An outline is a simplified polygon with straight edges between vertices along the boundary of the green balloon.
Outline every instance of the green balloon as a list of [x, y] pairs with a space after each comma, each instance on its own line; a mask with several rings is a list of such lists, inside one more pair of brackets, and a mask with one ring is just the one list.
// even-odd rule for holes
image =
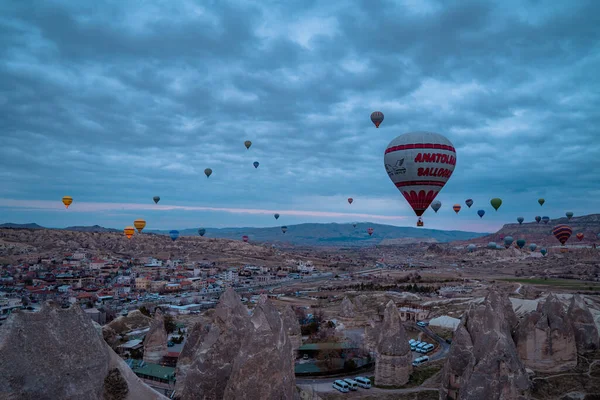
[[503, 201], [499, 198], [492, 198], [490, 202], [493, 208], [497, 211], [500, 206], [501, 206], [502, 202]]

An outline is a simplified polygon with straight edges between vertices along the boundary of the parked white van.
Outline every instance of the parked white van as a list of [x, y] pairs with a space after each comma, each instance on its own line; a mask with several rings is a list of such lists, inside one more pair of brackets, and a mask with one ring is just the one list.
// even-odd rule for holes
[[420, 344], [416, 346], [416, 351], [418, 352], [422, 352], [425, 346], [429, 345], [428, 344], [427, 342], [421, 342]]
[[427, 344], [427, 345], [423, 347], [421, 352], [423, 353], [427, 353], [433, 350], [435, 346], [432, 344]]
[[412, 365], [414, 366], [418, 366], [428, 361], [429, 359], [429, 357], [427, 356], [421, 356], [423, 357], [419, 357], [413, 361]]
[[361, 376], [357, 376], [359, 377], [355, 377], [354, 379], [357, 383], [359, 387], [367, 389], [371, 388], [371, 383], [369, 379]]
[[349, 392], [349, 385], [345, 382], [341, 380], [337, 380], [335, 381], [334, 381], [332, 387], [343, 393], [345, 393]]
[[345, 378], [344, 380], [348, 385], [350, 390], [352, 391], [356, 391], [358, 388], [358, 383], [354, 380], [349, 378]]

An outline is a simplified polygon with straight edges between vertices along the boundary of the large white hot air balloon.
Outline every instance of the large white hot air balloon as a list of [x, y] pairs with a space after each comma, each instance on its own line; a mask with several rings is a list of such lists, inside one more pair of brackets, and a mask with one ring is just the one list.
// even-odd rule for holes
[[410, 132], [397, 137], [389, 143], [384, 155], [384, 164], [389, 177], [413, 209], [416, 215], [420, 217], [430, 205], [453, 173], [456, 163], [456, 152], [454, 147], [448, 139], [440, 134], [429, 132]]

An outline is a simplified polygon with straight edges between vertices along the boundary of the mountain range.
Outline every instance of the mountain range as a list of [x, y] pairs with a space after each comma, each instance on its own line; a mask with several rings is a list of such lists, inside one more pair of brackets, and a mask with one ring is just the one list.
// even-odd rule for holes
[[[360, 246], [371, 246], [379, 244], [402, 244], [421, 241], [440, 242], [465, 241], [488, 235], [487, 233], [482, 233], [459, 231], [451, 231], [393, 226], [389, 225], [361, 222], [354, 228], [352, 224], [325, 223], [307, 223], [295, 225], [288, 225], [287, 233], [283, 234], [280, 226], [263, 228], [250, 227], [228, 228], [206, 228], [205, 237], [233, 239], [241, 239], [243, 235], [247, 235], [250, 241], [261, 242], [269, 242], [299, 246]], [[93, 225], [95, 226], [75, 226], [59, 229], [63, 230], [86, 232], [123, 232], [120, 230]], [[0, 228], [27, 229], [58, 229], [60, 228], [46, 228], [34, 223], [24, 224], [5, 223], [0, 224]], [[180, 236], [198, 236], [197, 228], [179, 230]], [[169, 235], [169, 230], [143, 230], [143, 234]], [[370, 227], [374, 229], [373, 235], [369, 236], [366, 230]]]

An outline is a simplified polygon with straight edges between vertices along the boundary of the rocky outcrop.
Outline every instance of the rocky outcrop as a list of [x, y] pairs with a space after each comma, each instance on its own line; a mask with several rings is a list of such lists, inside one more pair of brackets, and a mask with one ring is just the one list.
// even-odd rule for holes
[[298, 349], [302, 343], [302, 337], [300, 324], [298, 319], [296, 315], [291, 306], [286, 306], [283, 311], [281, 315], [286, 331], [291, 343], [292, 351], [292, 361], [295, 361], [296, 357], [296, 353]]
[[577, 365], [577, 351], [573, 327], [562, 303], [556, 296], [550, 294], [543, 303], [538, 303], [537, 309], [528, 315], [520, 322], [515, 338], [519, 356], [527, 367], [538, 372], [554, 372], [572, 369]]
[[355, 314], [354, 306], [348, 297], [346, 295], [343, 300], [340, 307], [340, 316], [342, 317], [349, 318], [353, 318]]
[[517, 354], [516, 346], [511, 336], [511, 325], [516, 320], [512, 319], [515, 312], [505, 306], [509, 300], [496, 291], [491, 291], [481, 304], [472, 303], [463, 316], [455, 332], [450, 352], [442, 372], [442, 383], [440, 391], [440, 400], [452, 399], [469, 400], [523, 400], [527, 399], [530, 386], [525, 369]]
[[367, 301], [367, 296], [365, 295], [359, 295], [354, 298], [354, 302], [355, 308], [359, 311], [364, 311], [366, 308], [365, 302]]
[[292, 399], [294, 384], [292, 357], [282, 357], [282, 354], [291, 354], [292, 347], [280, 315], [265, 297], [261, 297], [252, 318], [248, 315], [248, 311], [232, 288], [228, 288], [222, 295], [213, 315], [212, 321], [206, 324], [196, 324], [192, 329], [180, 356], [177, 366], [177, 380], [174, 397], [181, 400], [212, 399]]
[[295, 384], [294, 366], [292, 358], [281, 356], [292, 352], [292, 346], [280, 314], [265, 296], [260, 299], [250, 320], [255, 330], [248, 336], [247, 342], [241, 347], [233, 365], [232, 373], [225, 391], [225, 399], [262, 399], [266, 400], [285, 399], [293, 399]]
[[89, 318], [78, 305], [64, 310], [57, 305], [48, 303], [43, 305], [40, 311], [35, 313], [16, 312], [0, 328], [0, 352], [2, 359], [0, 363], [0, 400], [64, 399], [69, 400], [89, 399], [94, 400], [117, 399], [122, 400], [167, 399], [143, 383], [124, 362], [104, 341]]
[[577, 349], [580, 353], [583, 353], [597, 350], [599, 347], [599, 335], [597, 327], [594, 322], [594, 318], [582, 297], [578, 295], [574, 295], [571, 300], [567, 315], [569, 316], [574, 332]]
[[143, 343], [144, 347], [144, 351], [143, 360], [148, 363], [160, 364], [163, 358], [168, 353], [167, 346], [168, 335], [164, 325], [164, 315], [161, 309], [157, 308], [155, 312], [154, 317], [151, 323], [149, 332], [146, 335]]
[[377, 346], [375, 369], [375, 384], [378, 386], [401, 386], [407, 383], [412, 372], [412, 355], [405, 330], [402, 324], [398, 310], [393, 301], [389, 301], [386, 307], [378, 341]]

